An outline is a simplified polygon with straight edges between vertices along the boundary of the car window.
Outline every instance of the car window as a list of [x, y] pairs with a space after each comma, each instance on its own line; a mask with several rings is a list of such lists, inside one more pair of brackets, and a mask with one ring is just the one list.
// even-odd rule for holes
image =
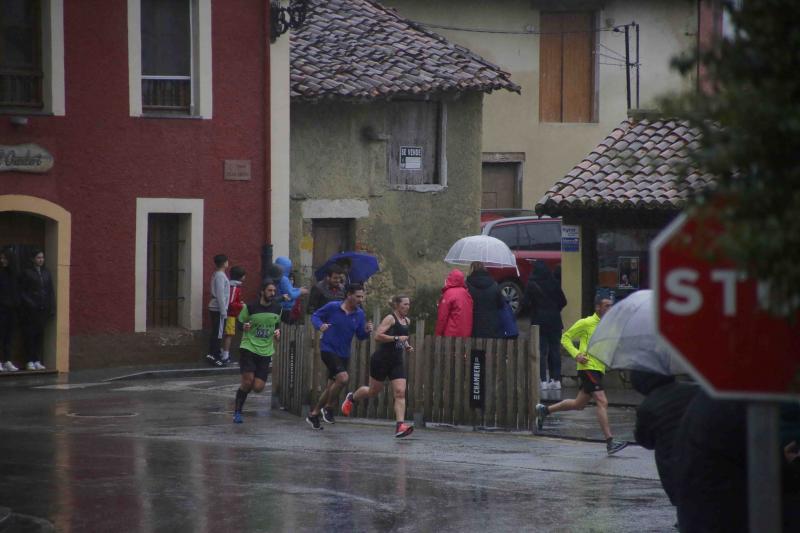
[[504, 242], [511, 250], [519, 249], [517, 226], [516, 224], [508, 224], [506, 225], [499, 225], [493, 228], [490, 232], [490, 236], [498, 239]]
[[560, 251], [561, 247], [560, 238], [561, 238], [560, 223], [556, 222], [535, 222], [537, 223], [520, 224], [520, 249], [535, 251]]

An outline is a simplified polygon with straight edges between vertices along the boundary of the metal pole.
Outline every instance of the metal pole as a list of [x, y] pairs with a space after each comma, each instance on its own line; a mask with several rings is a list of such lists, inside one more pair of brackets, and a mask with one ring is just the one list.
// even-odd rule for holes
[[636, 108], [639, 109], [640, 105], [640, 55], [639, 51], [640, 33], [640, 28], [638, 23], [635, 23], [636, 37]]
[[631, 90], [630, 67], [631, 63], [630, 60], [629, 25], [625, 25], [625, 49], [626, 83], [627, 109], [631, 109]]
[[782, 529], [781, 498], [781, 452], [779, 436], [779, 404], [763, 402], [752, 402], [747, 404], [747, 454], [749, 530], [764, 533], [780, 533]]

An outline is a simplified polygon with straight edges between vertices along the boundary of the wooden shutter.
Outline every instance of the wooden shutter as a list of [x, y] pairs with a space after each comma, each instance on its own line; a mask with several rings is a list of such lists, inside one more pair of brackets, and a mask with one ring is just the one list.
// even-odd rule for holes
[[593, 47], [593, 17], [591, 13], [564, 13], [562, 18], [563, 24], [563, 83], [562, 118], [563, 122], [592, 122], [593, 82], [594, 76], [592, 51]]
[[[388, 166], [389, 183], [395, 185], [409, 185], [432, 184], [438, 183], [438, 166], [439, 160], [438, 149], [440, 130], [440, 102], [410, 101], [396, 101], [391, 103], [388, 118], [391, 131], [391, 138], [389, 143]], [[417, 170], [406, 170], [401, 168], [400, 147], [413, 147], [422, 149], [422, 159], [421, 168]]]
[[540, 22], [541, 33], [540, 38], [540, 66], [539, 109], [540, 122], [562, 122], [562, 117], [561, 103], [562, 99], [561, 89], [562, 85], [562, 26], [560, 13], [541, 13]]

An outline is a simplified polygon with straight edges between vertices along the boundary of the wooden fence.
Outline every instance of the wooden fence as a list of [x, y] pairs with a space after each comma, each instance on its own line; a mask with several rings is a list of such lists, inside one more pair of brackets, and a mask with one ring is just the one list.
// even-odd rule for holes
[[[425, 422], [532, 430], [535, 416], [534, 407], [539, 400], [539, 372], [538, 327], [532, 326], [528, 335], [515, 339], [478, 339], [425, 336], [424, 320], [416, 321], [416, 332], [412, 337], [413, 352], [406, 352], [407, 389], [406, 398], [406, 419]], [[303, 416], [306, 409], [317, 401], [327, 382], [327, 370], [321, 360], [319, 352], [319, 334], [310, 324], [287, 327], [284, 323], [278, 349], [273, 363], [272, 390], [280, 406], [298, 416]], [[345, 393], [369, 382], [369, 356], [376, 349], [374, 338], [367, 341], [353, 341], [349, 371], [350, 379], [337, 402], [343, 401]], [[393, 396], [388, 382], [379, 396], [356, 405], [352, 417], [394, 419]], [[470, 354], [472, 349], [485, 350], [484, 409], [470, 408], [471, 381]]]

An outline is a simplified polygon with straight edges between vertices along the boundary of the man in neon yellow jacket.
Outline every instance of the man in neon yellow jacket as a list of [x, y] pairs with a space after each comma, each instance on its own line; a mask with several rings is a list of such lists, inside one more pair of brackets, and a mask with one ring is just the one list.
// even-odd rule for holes
[[[598, 421], [606, 439], [607, 452], [610, 456], [627, 446], [627, 442], [614, 440], [610, 428], [607, 411], [608, 401], [603, 388], [602, 379], [605, 372], [605, 364], [587, 352], [587, 348], [591, 337], [604, 314], [610, 309], [612, 302], [607, 296], [599, 295], [595, 299], [595, 314], [579, 320], [563, 333], [561, 343], [567, 352], [576, 359], [580, 388], [575, 399], [567, 399], [550, 406], [540, 404], [536, 405], [537, 427], [542, 430], [544, 420], [549, 414], [562, 411], [581, 410], [588, 404], [589, 400], [593, 398], [597, 406], [596, 412]], [[575, 339], [579, 341], [578, 349], [574, 344]]]

